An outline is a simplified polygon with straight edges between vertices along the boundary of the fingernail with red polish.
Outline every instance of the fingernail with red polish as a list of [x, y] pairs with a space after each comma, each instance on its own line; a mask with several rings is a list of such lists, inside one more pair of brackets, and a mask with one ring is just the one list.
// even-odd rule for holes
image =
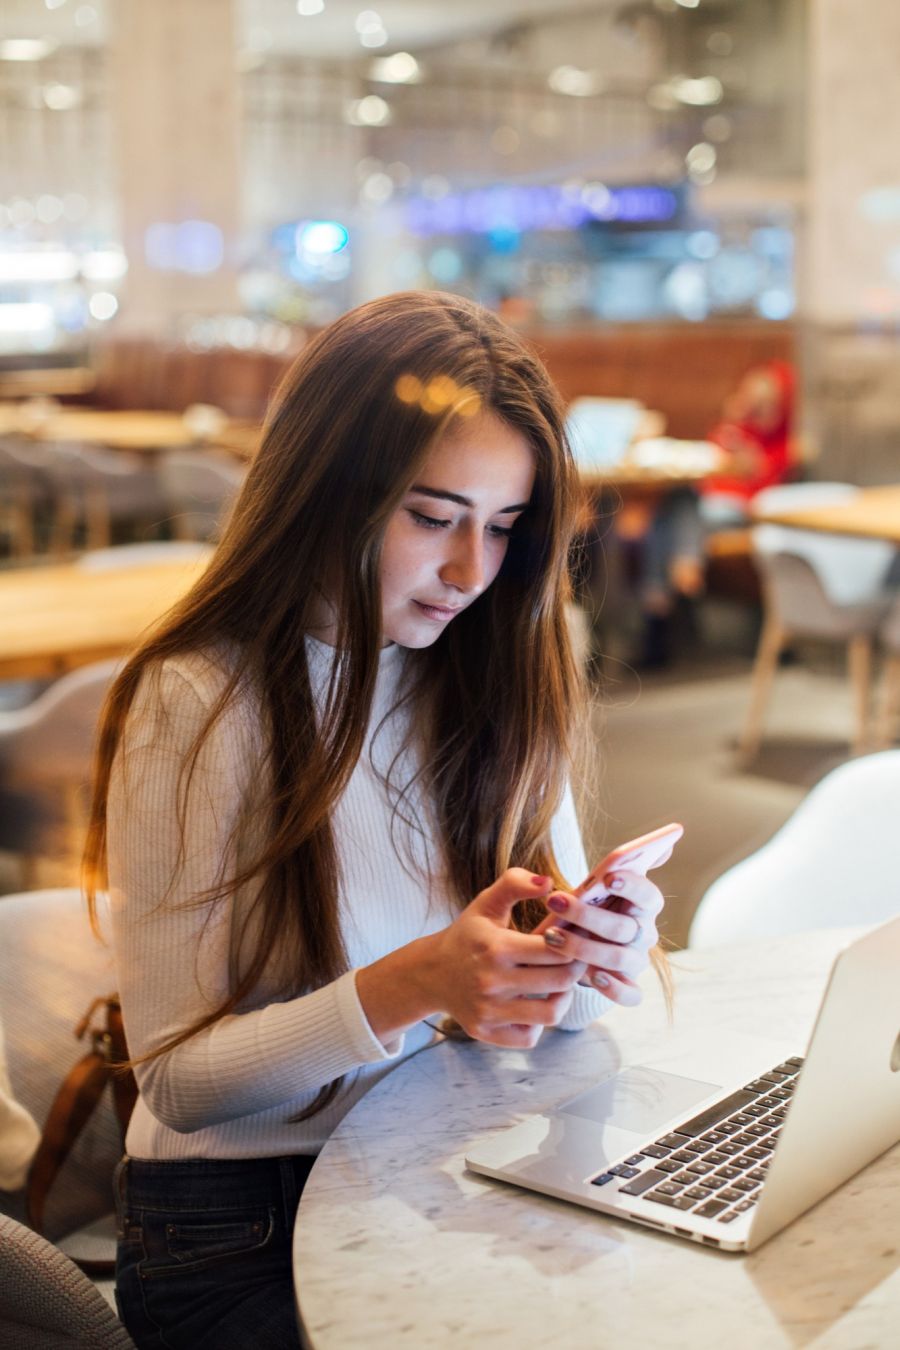
[[566, 912], [569, 907], [569, 902], [566, 897], [559, 894], [553, 894], [546, 901], [548, 908], [557, 913], [561, 914]]
[[543, 887], [548, 883], [549, 879], [547, 876], [533, 875], [531, 879], [532, 884], [538, 887]]

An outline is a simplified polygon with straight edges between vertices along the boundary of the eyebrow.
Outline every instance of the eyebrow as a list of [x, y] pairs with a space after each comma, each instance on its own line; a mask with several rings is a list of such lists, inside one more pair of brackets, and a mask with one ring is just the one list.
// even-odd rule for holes
[[[447, 500], [474, 510], [475, 505], [474, 501], [462, 495], [450, 491], [431, 488], [418, 484], [413, 484], [409, 490], [409, 492], [437, 499]], [[501, 508], [493, 514], [508, 514], [524, 511], [530, 503], [526, 501]]]

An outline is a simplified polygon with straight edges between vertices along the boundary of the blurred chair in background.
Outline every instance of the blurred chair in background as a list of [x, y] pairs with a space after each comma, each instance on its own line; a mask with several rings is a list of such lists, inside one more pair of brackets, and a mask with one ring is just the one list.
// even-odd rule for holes
[[154, 467], [139, 455], [76, 442], [35, 441], [21, 437], [5, 437], [0, 448], [0, 473], [7, 484], [15, 484], [18, 503], [30, 502], [31, 538], [26, 533], [24, 516], [19, 530], [25, 544], [12, 552], [22, 557], [26, 546], [31, 553], [39, 551], [37, 539], [45, 539], [51, 551], [61, 555], [80, 547], [95, 548], [111, 544], [115, 531], [158, 530], [165, 514], [165, 503]]
[[8, 538], [10, 555], [18, 560], [30, 557], [36, 552], [36, 515], [39, 503], [46, 495], [45, 487], [34, 467], [14, 454], [4, 439], [0, 439], [0, 528]]
[[880, 747], [889, 747], [895, 738], [900, 710], [900, 594], [894, 601], [879, 631], [879, 640], [885, 655], [880, 701], [875, 731], [875, 744]]
[[45, 458], [40, 447], [20, 436], [4, 435], [0, 440], [0, 499], [5, 529], [8, 536], [11, 556], [20, 561], [41, 551], [41, 542], [49, 535], [55, 506], [55, 497], [50, 477], [45, 471]]
[[178, 450], [170, 452], [161, 457], [159, 472], [175, 534], [181, 540], [195, 539], [206, 540], [217, 537], [233, 501], [244, 481], [246, 470], [230, 455], [207, 451]]
[[45, 850], [66, 857], [79, 856], [85, 815], [84, 793], [91, 777], [93, 746], [102, 703], [120, 662], [111, 659], [76, 669], [56, 681], [29, 705], [14, 711], [0, 713], [0, 849], [22, 856], [25, 886], [33, 883], [37, 859]]
[[881, 923], [900, 912], [900, 832], [897, 828], [897, 803], [900, 798], [900, 750], [891, 750], [859, 758], [832, 771], [815, 786], [786, 823], [762, 848], [724, 873], [705, 893], [691, 923], [687, 945], [693, 949], [812, 929]]
[[[4, 1027], [10, 1084], [15, 1098], [42, 1128], [60, 1085], [86, 1048], [75, 1039], [74, 1030], [94, 997], [107, 996], [117, 987], [111, 952], [91, 932], [83, 895], [76, 888], [26, 892], [0, 898], [0, 1019]], [[114, 1256], [112, 1175], [122, 1152], [121, 1133], [108, 1087], [71, 1151], [47, 1197], [43, 1228], [49, 1238], [80, 1259], [99, 1260]], [[24, 1222], [24, 1192], [0, 1192], [0, 1211]], [[106, 923], [106, 906], [101, 907], [102, 923]]]
[[57, 1247], [14, 1219], [0, 1215], [0, 1341], [7, 1350], [61, 1350], [66, 1347], [90, 1347], [94, 1350], [134, 1350], [134, 1342], [94, 1283]]
[[[763, 523], [752, 528], [753, 549], [763, 582], [764, 620], [754, 667], [750, 704], [739, 747], [743, 757], [752, 757], [759, 748], [765, 707], [780, 654], [792, 638], [807, 637], [846, 643], [855, 704], [854, 750], [864, 750], [868, 739], [869, 700], [874, 637], [891, 601], [887, 581], [896, 550], [885, 541], [852, 538]], [[845, 483], [805, 483], [774, 487], [759, 493], [754, 502], [756, 514], [849, 501], [860, 489]]]
[[116, 530], [123, 529], [130, 534], [139, 529], [157, 531], [165, 517], [166, 505], [155, 469], [142, 456], [95, 445], [50, 441], [45, 447], [47, 469], [54, 478], [58, 496], [54, 535], [54, 550], [64, 554], [80, 545], [90, 549], [111, 545]]

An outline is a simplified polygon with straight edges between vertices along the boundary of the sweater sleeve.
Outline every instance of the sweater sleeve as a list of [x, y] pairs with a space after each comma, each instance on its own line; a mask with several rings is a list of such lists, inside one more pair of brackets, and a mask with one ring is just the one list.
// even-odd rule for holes
[[[257, 787], [261, 763], [259, 718], [251, 699], [235, 698], [206, 739], [187, 784], [181, 769], [215, 702], [208, 671], [198, 673], [191, 657], [143, 678], [114, 765], [108, 805], [109, 878], [119, 986], [130, 1052], [140, 1057], [215, 1010], [231, 991], [236, 900], [202, 901], [203, 893], [245, 865], [237, 842]], [[356, 992], [352, 971], [306, 995], [227, 1015], [174, 1048], [136, 1067], [136, 1076], [147, 1107], [161, 1123], [178, 1132], [189, 1132], [284, 1105], [296, 1112], [324, 1085], [360, 1066], [396, 1057], [402, 1051], [402, 1039], [385, 1049], [370, 1028]]]
[[[558, 864], [563, 874], [574, 887], [581, 883], [589, 870], [586, 859], [571, 786], [567, 784], [563, 799], [552, 823], [552, 840]], [[579, 984], [575, 987], [572, 1001], [566, 1014], [557, 1026], [557, 1030], [574, 1031], [580, 1030], [599, 1018], [611, 1005], [611, 1001], [597, 991]]]

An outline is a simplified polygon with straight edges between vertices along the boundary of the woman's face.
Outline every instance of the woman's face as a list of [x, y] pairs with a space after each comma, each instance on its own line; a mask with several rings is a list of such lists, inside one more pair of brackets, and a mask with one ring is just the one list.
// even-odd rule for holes
[[439, 439], [425, 463], [418, 478], [388, 522], [383, 548], [381, 578], [384, 642], [422, 649], [432, 644], [451, 621], [493, 582], [506, 555], [511, 528], [528, 504], [535, 479], [535, 456], [525, 437], [489, 412], [460, 420]]

